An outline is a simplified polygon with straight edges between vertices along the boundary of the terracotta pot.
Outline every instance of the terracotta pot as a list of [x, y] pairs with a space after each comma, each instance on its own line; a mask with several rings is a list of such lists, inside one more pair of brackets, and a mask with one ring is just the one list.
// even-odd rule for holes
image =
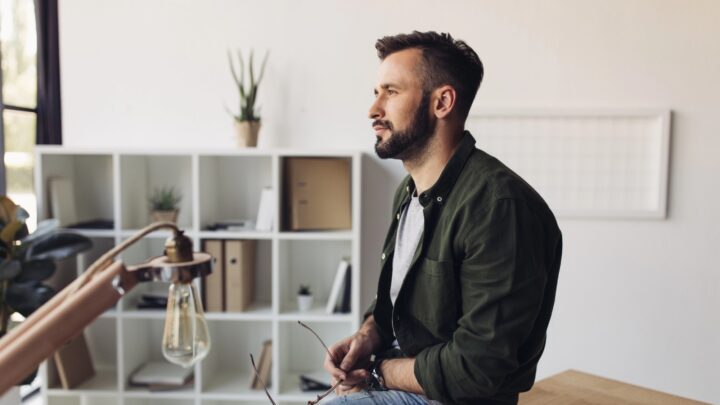
[[237, 135], [237, 140], [238, 146], [243, 147], [257, 147], [258, 134], [261, 126], [261, 121], [241, 121], [235, 120], [235, 127]]
[[177, 210], [158, 211], [160, 210], [152, 211], [151, 214], [153, 221], [157, 222], [159, 221], [176, 223], [178, 214], [178, 210]]

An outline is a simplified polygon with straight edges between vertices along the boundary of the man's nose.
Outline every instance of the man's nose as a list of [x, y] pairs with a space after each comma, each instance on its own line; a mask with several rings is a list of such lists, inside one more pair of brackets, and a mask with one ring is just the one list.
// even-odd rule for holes
[[382, 118], [384, 116], [384, 112], [379, 103], [380, 99], [378, 96], [372, 104], [370, 108], [368, 113], [368, 117], [373, 120]]

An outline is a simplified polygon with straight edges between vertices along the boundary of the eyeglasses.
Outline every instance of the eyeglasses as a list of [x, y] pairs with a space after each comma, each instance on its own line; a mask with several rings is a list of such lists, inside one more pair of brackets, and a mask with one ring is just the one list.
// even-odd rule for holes
[[[265, 382], [260, 376], [258, 371], [252, 354], [250, 354], [250, 358], [252, 366], [256, 376], [263, 386], [263, 388], [268, 398], [273, 405], [277, 405], [268, 390], [267, 386]], [[344, 380], [339, 380], [336, 384], [322, 394], [317, 395], [316, 399], [308, 401], [308, 405], [314, 405], [318, 403], [326, 397], [336, 389]], [[324, 348], [328, 355], [337, 363], [330, 352], [328, 347], [316, 332], [311, 328], [307, 325], [300, 321], [298, 321], [298, 324], [306, 329], [313, 334]]]

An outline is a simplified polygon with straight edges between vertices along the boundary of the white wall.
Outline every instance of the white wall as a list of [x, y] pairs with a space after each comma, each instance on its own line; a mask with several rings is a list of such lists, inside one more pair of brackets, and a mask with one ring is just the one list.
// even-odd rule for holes
[[[231, 120], [222, 106], [237, 103], [224, 52], [232, 47], [272, 49], [266, 79], [260, 95], [264, 123], [261, 146], [295, 147], [349, 147], [372, 151], [373, 135], [366, 117], [377, 63], [372, 44], [379, 36], [418, 29], [448, 31], [470, 43], [486, 64], [486, 76], [475, 107], [660, 107], [674, 110], [668, 220], [658, 221], [560, 221], [565, 237], [565, 254], [547, 351], [540, 364], [539, 377], [573, 368], [709, 402], [720, 403], [720, 370], [720, 269], [717, 252], [720, 239], [720, 158], [720, 122], [716, 117], [720, 107], [720, 2], [708, 1], [402, 1], [218, 0], [214, 1], [164, 0], [148, 1], [62, 0], [60, 20], [64, 134], [66, 145], [176, 147], [233, 146]], [[404, 173], [400, 164], [367, 158], [364, 176], [364, 303], [369, 297], [378, 272], [377, 253], [389, 218], [390, 194]]]

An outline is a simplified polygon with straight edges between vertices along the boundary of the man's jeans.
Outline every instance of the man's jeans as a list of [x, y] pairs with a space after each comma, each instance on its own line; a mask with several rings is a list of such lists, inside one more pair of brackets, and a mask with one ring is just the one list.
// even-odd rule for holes
[[441, 405], [441, 403], [436, 401], [430, 400], [422, 395], [401, 391], [391, 390], [385, 391], [363, 390], [362, 391], [343, 396], [339, 396], [326, 403], [326, 405], [337, 405], [341, 404], [362, 405], [382, 405], [391, 404], [414, 405], [427, 405], [425, 404]]

